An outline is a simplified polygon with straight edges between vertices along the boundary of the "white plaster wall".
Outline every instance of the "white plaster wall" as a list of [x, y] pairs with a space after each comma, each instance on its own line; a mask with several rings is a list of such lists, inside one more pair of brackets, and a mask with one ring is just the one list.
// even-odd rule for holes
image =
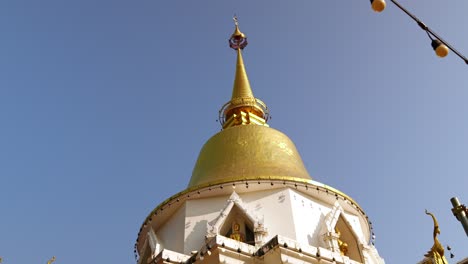
[[[322, 245], [323, 235], [322, 225], [324, 224], [325, 218], [331, 211], [334, 205], [325, 204], [318, 200], [304, 195], [290, 188], [292, 212], [294, 219], [297, 237], [295, 239], [299, 242], [317, 246]], [[364, 236], [363, 227], [358, 216], [345, 212], [343, 216], [349, 223], [351, 228], [362, 243], [368, 240]]]
[[[269, 232], [264, 240], [266, 242], [276, 235], [282, 236], [296, 240], [299, 245], [323, 246], [323, 231], [322, 226], [327, 215], [331, 210], [333, 206], [325, 203], [316, 198], [312, 198], [291, 188], [282, 188], [246, 193], [240, 193], [239, 196], [248, 214], [257, 220], [262, 221]], [[185, 202], [156, 233], [163, 247], [167, 249], [190, 255], [191, 251], [198, 250], [203, 247], [207, 233], [207, 223], [214, 224], [227, 204], [231, 195], [196, 199]], [[345, 217], [356, 234], [362, 241], [366, 241], [363, 236], [362, 226], [358, 216], [345, 213]]]
[[[267, 241], [278, 234], [292, 238], [296, 238], [296, 230], [294, 226], [289, 189], [285, 188], [281, 189], [275, 189], [258, 192], [238, 194], [250, 215], [259, 220], [264, 222], [264, 226], [268, 229], [268, 234], [265, 241]], [[191, 251], [200, 249], [204, 245], [207, 232], [207, 222], [214, 223], [226, 205], [230, 196], [221, 196], [192, 200], [186, 202], [185, 228], [184, 237], [185, 245], [183, 250], [184, 254], [189, 254]]]
[[332, 209], [333, 205], [325, 203], [315, 198], [312, 198], [290, 189], [292, 213], [294, 218], [296, 231], [298, 235], [295, 239], [308, 245], [315, 246], [324, 246], [323, 237], [324, 233], [322, 227], [325, 223], [325, 219]]
[[307, 245], [319, 246], [319, 241], [321, 229], [325, 216], [322, 212], [322, 205], [307, 197], [290, 189], [289, 194], [291, 198], [292, 215], [293, 215], [295, 231], [298, 236], [292, 239], [296, 239], [299, 243]]
[[275, 189], [252, 193], [241, 194], [240, 196], [247, 208], [259, 218], [259, 220], [263, 219], [264, 225], [267, 229], [268, 233], [265, 241], [269, 240], [273, 237], [278, 234], [282, 235], [286, 237], [295, 238], [296, 236], [296, 231], [294, 227], [294, 221], [292, 213], [290, 196], [287, 188], [280, 189]]
[[183, 252], [184, 246], [184, 235], [185, 215], [185, 211], [186, 205], [184, 204], [169, 218], [167, 222], [162, 225], [157, 231], [156, 229], [156, 234], [163, 248], [178, 252]]
[[213, 221], [219, 216], [221, 211], [225, 206], [230, 196], [223, 196], [221, 197], [204, 198], [202, 199], [190, 200], [186, 202], [186, 216], [184, 226], [185, 233], [184, 237], [185, 245], [183, 250], [184, 254], [190, 254], [191, 251], [200, 249], [205, 244], [205, 237], [207, 234], [207, 223]]

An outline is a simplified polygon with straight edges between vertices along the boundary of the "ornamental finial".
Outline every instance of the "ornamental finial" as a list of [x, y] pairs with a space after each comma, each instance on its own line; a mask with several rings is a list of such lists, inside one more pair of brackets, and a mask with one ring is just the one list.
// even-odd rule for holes
[[242, 56], [242, 51], [247, 45], [247, 37], [239, 29], [237, 16], [234, 15], [233, 19], [235, 26], [235, 30], [229, 40], [229, 44], [232, 49], [236, 50], [237, 56], [236, 70], [231, 100], [224, 105], [219, 112], [219, 119], [221, 124], [224, 129], [234, 126], [251, 124], [268, 126], [266, 123], [269, 117], [268, 109], [262, 101], [254, 97], [246, 71]]
[[437, 237], [440, 233], [439, 225], [437, 220], [435, 216], [431, 213], [426, 210], [425, 211], [426, 214], [431, 216], [434, 224], [433, 235], [434, 243], [432, 247], [427, 254], [423, 255], [430, 260], [429, 261], [431, 262], [422, 262], [425, 263], [447, 264], [448, 264], [448, 262], [444, 255], [444, 248], [440, 242], [439, 241]]
[[247, 46], [248, 42], [247, 43], [247, 38], [239, 29], [238, 23], [238, 19], [236, 15], [235, 14], [233, 18], [235, 26], [235, 30], [233, 34], [231, 36], [229, 40], [230, 47], [235, 50], [243, 49]]
[[54, 255], [47, 263], [48, 264], [53, 264], [51, 263], [55, 262], [56, 258]]

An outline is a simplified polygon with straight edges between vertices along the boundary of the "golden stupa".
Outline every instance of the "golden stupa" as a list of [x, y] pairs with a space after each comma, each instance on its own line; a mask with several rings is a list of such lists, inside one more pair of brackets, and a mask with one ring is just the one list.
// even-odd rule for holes
[[345, 194], [329, 186], [312, 180], [294, 144], [285, 134], [268, 126], [269, 114], [267, 105], [253, 95], [241, 52], [247, 45], [247, 36], [241, 32], [235, 18], [235, 30], [228, 42], [237, 54], [236, 71], [231, 99], [220, 108], [219, 120], [223, 129], [207, 141], [201, 150], [195, 165], [187, 188], [163, 201], [147, 216], [139, 230], [134, 252], [138, 263], [232, 263], [236, 262], [281, 263], [287, 258], [304, 263], [332, 262], [345, 263], [384, 263], [373, 246], [373, 230], [366, 214], [354, 200]]
[[267, 180], [280, 179], [303, 182], [312, 180], [311, 179], [293, 142], [283, 133], [268, 126], [268, 109], [262, 101], [254, 97], [245, 68], [242, 56], [242, 51], [247, 45], [247, 38], [240, 30], [236, 19], [234, 32], [229, 40], [230, 45], [237, 53], [237, 59], [236, 70], [231, 100], [222, 107], [219, 113], [219, 117], [223, 130], [209, 139], [203, 147], [194, 168], [188, 187], [194, 188], [241, 180]]

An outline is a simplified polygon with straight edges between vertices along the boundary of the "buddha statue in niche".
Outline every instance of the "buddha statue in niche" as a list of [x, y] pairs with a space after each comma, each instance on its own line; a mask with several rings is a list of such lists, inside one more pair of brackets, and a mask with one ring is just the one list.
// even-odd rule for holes
[[243, 234], [241, 233], [240, 228], [240, 224], [236, 222], [233, 222], [232, 227], [232, 232], [230, 236], [230, 238], [237, 241], [244, 242], [245, 240], [245, 238]]
[[340, 239], [341, 235], [341, 234], [340, 230], [336, 227], [335, 228], [335, 232], [338, 236], [337, 241], [338, 239], [338, 244], [341, 255], [346, 256], [347, 256], [348, 250], [348, 244]]

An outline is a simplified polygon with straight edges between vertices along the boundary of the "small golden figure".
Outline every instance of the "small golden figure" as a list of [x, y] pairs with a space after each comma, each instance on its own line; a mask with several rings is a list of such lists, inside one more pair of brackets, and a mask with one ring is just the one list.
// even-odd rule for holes
[[337, 227], [335, 227], [335, 232], [337, 233], [338, 237], [338, 244], [340, 252], [342, 256], [347, 256], [348, 250], [348, 244], [340, 239], [341, 235], [341, 233]]
[[232, 227], [232, 232], [230, 236], [230, 238], [241, 242], [244, 242], [244, 238], [243, 234], [240, 233], [240, 225], [237, 223], [235, 221]]

